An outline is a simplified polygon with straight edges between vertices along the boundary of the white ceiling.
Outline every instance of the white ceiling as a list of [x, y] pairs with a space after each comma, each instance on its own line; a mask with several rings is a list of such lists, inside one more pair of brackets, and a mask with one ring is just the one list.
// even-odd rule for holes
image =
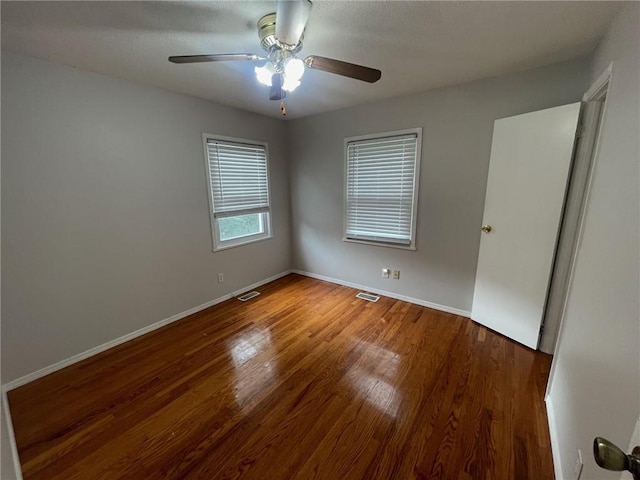
[[[318, 71], [306, 71], [299, 88], [287, 97], [288, 118], [296, 118], [368, 102], [569, 60], [590, 54], [603, 34], [610, 19], [622, 5], [618, 2], [525, 1], [521, 2], [395, 1], [315, 1], [306, 32], [301, 56], [316, 54], [380, 69], [384, 74], [379, 82], [371, 84]], [[279, 102], [268, 101], [268, 88], [256, 82], [252, 62], [234, 62], [175, 65], [166, 60], [171, 55], [248, 52], [262, 54], [255, 24], [260, 17], [275, 10], [275, 1], [157, 2], [53, 2], [15, 2], [1, 1], [2, 49], [200, 97], [234, 107], [276, 117], [280, 117]]]

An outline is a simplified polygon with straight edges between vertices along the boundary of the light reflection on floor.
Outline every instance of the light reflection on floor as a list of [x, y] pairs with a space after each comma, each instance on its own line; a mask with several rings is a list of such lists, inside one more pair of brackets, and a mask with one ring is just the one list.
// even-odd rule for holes
[[346, 378], [350, 383], [351, 387], [365, 397], [365, 401], [385, 414], [396, 418], [402, 399], [401, 393], [392, 384], [398, 372], [401, 356], [392, 351], [383, 348], [370, 343], [358, 340], [358, 344], [354, 347], [356, 351], [363, 353], [356, 366], [346, 374]]
[[235, 370], [234, 389], [235, 399], [238, 406], [242, 407], [265, 388], [268, 384], [272, 382], [278, 373], [276, 357], [276, 351], [273, 345], [269, 329], [255, 329], [237, 338], [231, 339], [227, 344]]

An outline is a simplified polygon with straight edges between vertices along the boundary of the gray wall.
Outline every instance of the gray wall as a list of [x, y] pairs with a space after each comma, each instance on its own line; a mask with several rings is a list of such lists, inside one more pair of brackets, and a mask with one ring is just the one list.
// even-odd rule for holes
[[[3, 52], [2, 68], [2, 383], [9, 381], [288, 269], [290, 265], [289, 194], [286, 167], [286, 123], [186, 96]], [[212, 254], [201, 132], [207, 132], [269, 142], [273, 214], [273, 239]], [[225, 282], [217, 284], [218, 272], [224, 273]]]
[[[290, 122], [290, 160], [292, 221], [295, 268], [466, 311], [471, 309], [494, 119], [579, 101], [588, 80], [588, 62], [576, 61], [502, 77], [493, 78], [346, 109]], [[344, 172], [343, 141], [344, 137], [423, 126], [423, 137], [417, 232], [417, 251], [412, 251], [342, 242]], [[400, 280], [381, 279], [382, 267], [401, 269]]]
[[631, 1], [612, 24], [608, 33], [596, 52], [591, 70], [592, 82], [613, 60], [613, 72], [602, 127], [598, 153], [566, 310], [561, 329], [548, 398], [555, 418], [551, 433], [556, 436], [562, 478], [572, 479], [577, 450], [581, 448], [585, 461], [583, 480], [618, 479], [621, 474], [599, 470], [591, 456], [591, 443], [594, 436], [602, 436], [626, 448], [640, 414], [640, 310], [639, 303], [640, 281], [640, 185], [640, 149], [638, 133], [640, 129], [640, 67], [638, 49], [640, 42], [640, 4]]

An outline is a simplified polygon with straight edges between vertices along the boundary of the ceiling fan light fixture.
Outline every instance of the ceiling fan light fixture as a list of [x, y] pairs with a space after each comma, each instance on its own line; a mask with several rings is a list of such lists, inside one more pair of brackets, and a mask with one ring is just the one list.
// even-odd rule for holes
[[267, 86], [272, 86], [272, 78], [275, 72], [275, 66], [270, 62], [268, 62], [264, 65], [259, 67], [255, 67], [254, 70], [257, 78], [259, 82]]
[[284, 81], [283, 74], [279, 73], [274, 73], [272, 77], [272, 83], [270, 91], [270, 100], [283, 100], [286, 96], [286, 91], [282, 88]]
[[288, 92], [292, 92], [300, 85], [300, 81], [290, 78], [285, 75], [284, 80], [282, 87], [282, 89]]
[[298, 82], [302, 78], [305, 69], [305, 65], [303, 61], [297, 57], [291, 56], [286, 61], [284, 67], [284, 72], [287, 79], [293, 82]]
[[288, 92], [292, 92], [299, 87], [306, 68], [321, 71], [370, 83], [377, 82], [381, 77], [381, 71], [363, 66], [330, 58], [313, 55], [308, 56], [303, 60], [297, 57], [303, 47], [302, 42], [313, 0], [277, 0], [276, 11], [263, 16], [258, 20], [257, 27], [261, 46], [266, 53], [266, 57], [252, 53], [235, 53], [171, 56], [168, 60], [176, 64], [206, 62], [237, 61], [254, 61], [254, 72], [259, 83], [270, 87], [270, 100], [283, 100]]

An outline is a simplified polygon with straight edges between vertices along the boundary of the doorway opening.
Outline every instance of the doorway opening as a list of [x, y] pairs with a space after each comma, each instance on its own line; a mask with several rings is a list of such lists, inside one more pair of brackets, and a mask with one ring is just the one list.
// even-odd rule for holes
[[[602, 121], [605, 111], [607, 94], [611, 76], [612, 64], [605, 71], [584, 95], [581, 107], [578, 134], [574, 148], [574, 152], [557, 245], [543, 320], [543, 327], [539, 341], [538, 350], [554, 355], [560, 333], [562, 320], [571, 286], [573, 269], [580, 241], [584, 216], [589, 199], [589, 194], [598, 151], [598, 144]], [[553, 364], [550, 377], [553, 375]]]

